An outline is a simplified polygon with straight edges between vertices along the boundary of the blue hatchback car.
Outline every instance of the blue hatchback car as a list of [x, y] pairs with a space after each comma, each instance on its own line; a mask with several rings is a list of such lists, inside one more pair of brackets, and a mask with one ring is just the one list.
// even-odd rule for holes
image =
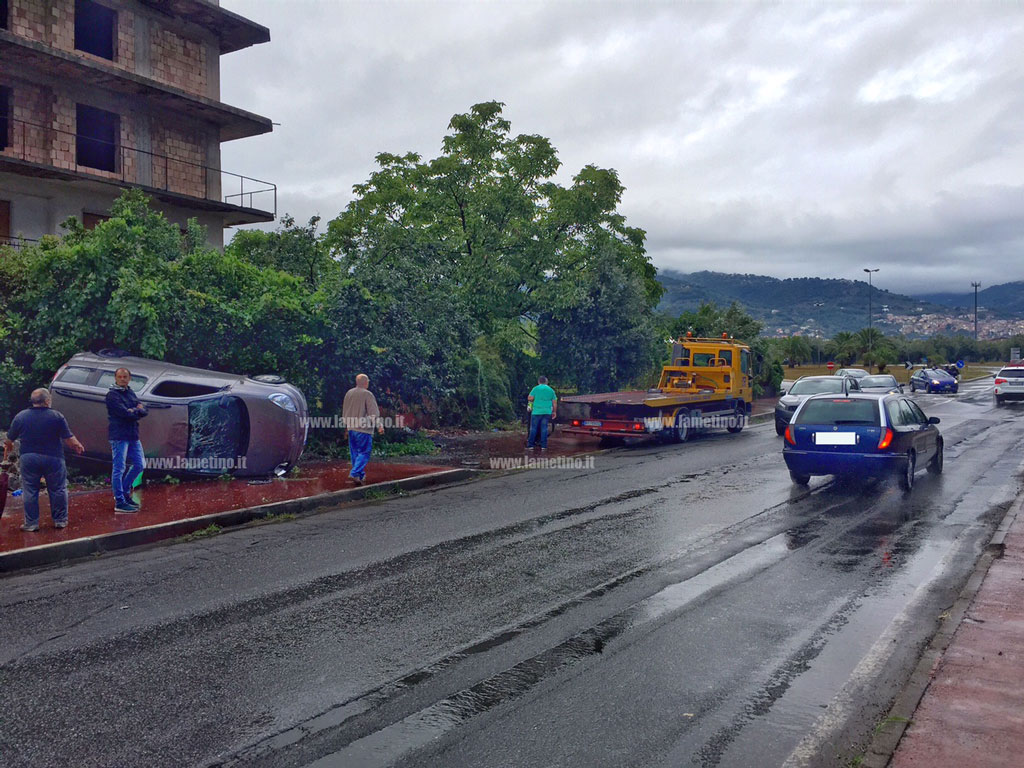
[[928, 393], [948, 392], [953, 393], [958, 393], [958, 383], [955, 377], [940, 369], [926, 369], [917, 370], [910, 378], [910, 384], [911, 392], [922, 390]]
[[936, 426], [938, 417], [929, 418], [913, 400], [901, 395], [851, 394], [847, 396], [818, 395], [805, 400], [796, 411], [785, 432], [783, 455], [793, 481], [805, 486], [813, 475], [839, 475], [879, 478], [896, 475], [904, 491], [913, 488], [915, 474], [922, 466], [935, 475], [943, 470], [943, 439]]

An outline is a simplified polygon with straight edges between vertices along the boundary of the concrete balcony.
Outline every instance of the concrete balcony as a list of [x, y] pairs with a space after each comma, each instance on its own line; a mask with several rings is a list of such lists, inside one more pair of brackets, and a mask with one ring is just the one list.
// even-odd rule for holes
[[0, 138], [0, 171], [38, 178], [139, 188], [156, 199], [188, 209], [221, 214], [225, 226], [274, 221], [277, 213], [277, 186], [272, 183], [181, 159], [18, 120], [7, 120], [7, 136]]

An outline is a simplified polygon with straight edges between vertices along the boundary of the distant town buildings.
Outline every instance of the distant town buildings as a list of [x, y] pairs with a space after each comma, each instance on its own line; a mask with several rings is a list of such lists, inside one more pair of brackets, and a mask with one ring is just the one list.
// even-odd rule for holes
[[214, 0], [0, 0], [0, 244], [15, 245], [58, 232], [60, 222], [73, 215], [89, 227], [101, 220], [115, 198], [127, 187], [141, 187], [169, 219], [182, 226], [193, 216], [208, 228], [210, 244], [222, 247], [224, 226], [275, 220], [276, 186], [221, 170], [221, 143], [272, 131], [271, 119], [220, 102], [220, 55], [270, 40], [269, 29], [220, 7]]

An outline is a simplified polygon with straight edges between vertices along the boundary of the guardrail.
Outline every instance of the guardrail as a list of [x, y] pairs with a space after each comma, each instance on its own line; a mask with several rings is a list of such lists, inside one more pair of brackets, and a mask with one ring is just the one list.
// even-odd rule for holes
[[38, 242], [38, 240], [20, 237], [0, 237], [0, 248], [9, 248], [18, 250], [26, 245], [32, 244]]
[[187, 160], [25, 121], [8, 118], [0, 123], [0, 132], [7, 123], [6, 136], [0, 134], [0, 158], [10, 157], [59, 169], [88, 174], [112, 181], [143, 186], [199, 199], [216, 200], [241, 207], [256, 208], [277, 215], [277, 186], [272, 183]]

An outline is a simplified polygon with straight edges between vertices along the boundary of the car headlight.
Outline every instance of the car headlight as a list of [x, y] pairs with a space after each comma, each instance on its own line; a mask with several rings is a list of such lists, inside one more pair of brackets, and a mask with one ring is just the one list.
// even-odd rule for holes
[[937, 385], [941, 383], [937, 380], [932, 379], [932, 384]]
[[270, 401], [283, 409], [293, 413], [297, 413], [297, 407], [293, 399], [289, 395], [282, 393], [274, 393], [269, 396]]

